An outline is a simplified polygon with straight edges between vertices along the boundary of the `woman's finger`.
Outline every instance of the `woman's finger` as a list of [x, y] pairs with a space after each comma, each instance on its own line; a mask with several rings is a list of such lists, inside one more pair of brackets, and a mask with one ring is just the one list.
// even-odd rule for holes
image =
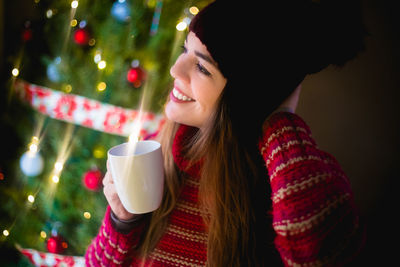
[[105, 186], [104, 185], [103, 192], [107, 199], [110, 205], [111, 204], [118, 198], [118, 196], [114, 185], [110, 184], [109, 184]]
[[114, 184], [113, 179], [110, 172], [107, 171], [104, 177], [102, 183], [103, 181], [103, 186], [106, 186], [108, 184], [113, 184], [113, 182]]

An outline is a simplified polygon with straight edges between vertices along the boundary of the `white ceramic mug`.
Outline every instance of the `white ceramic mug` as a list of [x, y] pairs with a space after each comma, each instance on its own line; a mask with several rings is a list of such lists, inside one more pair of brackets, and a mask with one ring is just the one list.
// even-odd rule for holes
[[135, 142], [133, 149], [131, 143], [125, 143], [112, 147], [108, 152], [108, 159], [110, 169], [118, 195], [122, 203], [126, 210], [132, 213], [137, 214], [147, 213], [155, 210], [160, 206], [163, 194], [164, 184], [164, 175], [163, 160], [160, 143], [150, 140]]

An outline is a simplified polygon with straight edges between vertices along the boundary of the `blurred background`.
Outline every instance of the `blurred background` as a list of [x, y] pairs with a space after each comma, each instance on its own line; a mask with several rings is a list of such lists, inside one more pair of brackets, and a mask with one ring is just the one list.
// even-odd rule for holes
[[[106, 204], [101, 188], [101, 180], [105, 170], [106, 152], [111, 146], [126, 141], [132, 125], [136, 122], [143, 92], [146, 88], [149, 93], [146, 104], [145, 131], [140, 133], [142, 137], [155, 131], [163, 122], [157, 117], [171, 84], [169, 69], [179, 52], [191, 18], [210, 1], [114, 0], [76, 1], [24, 0], [0, 1], [0, 115], [0, 126], [3, 143], [0, 155], [0, 266], [32, 266], [32, 262], [46, 261], [49, 266], [59, 261], [80, 262], [84, 251], [97, 231], [103, 217]], [[392, 265], [395, 261], [395, 218], [398, 208], [394, 206], [399, 174], [400, 123], [398, 107], [400, 77], [400, 22], [393, 1], [362, 0], [365, 23], [370, 34], [367, 39], [366, 50], [342, 69], [328, 68], [305, 79], [299, 105], [298, 112], [309, 125], [319, 146], [335, 156], [350, 179], [359, 209], [367, 228], [367, 243], [356, 262], [363, 265]], [[56, 253], [65, 257], [56, 258], [46, 253]], [[254, 15], [258, 17], [256, 2], [251, 2], [254, 6]], [[100, 123], [93, 120], [94, 116], [101, 119]]]

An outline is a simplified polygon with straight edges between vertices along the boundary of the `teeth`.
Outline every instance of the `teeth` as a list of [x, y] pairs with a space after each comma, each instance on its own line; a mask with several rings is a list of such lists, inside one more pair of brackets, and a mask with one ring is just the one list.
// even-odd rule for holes
[[173, 89], [173, 95], [178, 98], [178, 96], [179, 92], [177, 90]]
[[193, 100], [189, 97], [180, 93], [179, 91], [174, 88], [172, 92], [175, 97], [180, 100], [185, 101], [191, 101]]

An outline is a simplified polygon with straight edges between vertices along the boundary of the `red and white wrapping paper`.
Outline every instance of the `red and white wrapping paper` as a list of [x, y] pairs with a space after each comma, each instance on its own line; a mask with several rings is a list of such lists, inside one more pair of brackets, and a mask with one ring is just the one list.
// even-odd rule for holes
[[83, 256], [74, 256], [62, 255], [44, 252], [39, 251], [34, 249], [22, 248], [17, 246], [18, 250], [25, 256], [26, 256], [33, 265], [39, 267], [85, 267], [85, 261]]
[[[139, 110], [128, 109], [73, 94], [69, 94], [38, 85], [32, 84], [22, 80], [17, 80], [14, 87], [17, 93], [35, 109], [41, 113], [46, 115], [52, 118], [83, 126], [107, 133], [125, 136], [129, 136], [135, 128], [135, 124], [139, 122]], [[142, 124], [139, 139], [154, 134], [160, 130], [165, 120], [163, 115], [144, 111], [142, 114]]]

